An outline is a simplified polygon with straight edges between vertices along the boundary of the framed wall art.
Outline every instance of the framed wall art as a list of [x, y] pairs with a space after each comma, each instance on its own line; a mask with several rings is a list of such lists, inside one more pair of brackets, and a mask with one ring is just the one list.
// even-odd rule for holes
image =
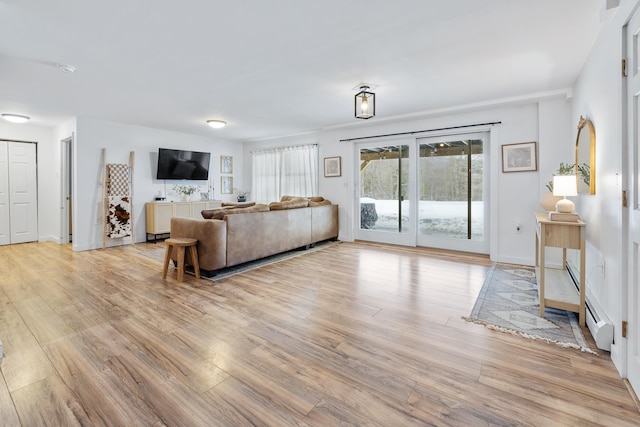
[[220, 172], [224, 174], [232, 174], [233, 172], [233, 157], [231, 156], [220, 156]]
[[537, 171], [536, 142], [528, 142], [526, 143], [519, 143], [502, 145], [502, 172], [514, 172]]
[[221, 179], [221, 194], [232, 194], [233, 192], [233, 177], [229, 176], [222, 176]]
[[324, 177], [341, 177], [341, 157], [330, 157], [324, 158]]

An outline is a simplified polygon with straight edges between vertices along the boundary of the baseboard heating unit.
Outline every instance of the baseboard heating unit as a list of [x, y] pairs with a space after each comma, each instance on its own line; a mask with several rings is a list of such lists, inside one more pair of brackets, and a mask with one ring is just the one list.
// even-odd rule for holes
[[[613, 342], [614, 332], [614, 325], [602, 312], [602, 309], [600, 315], [595, 307], [595, 304], [591, 304], [587, 298], [586, 303], [586, 324], [595, 341], [598, 348], [602, 350], [611, 351], [611, 346]], [[577, 289], [579, 289], [579, 278], [576, 277], [576, 273], [572, 268], [571, 264], [568, 263], [567, 268], [570, 276]]]
[[597, 318], [597, 313], [593, 312], [588, 302], [586, 303], [586, 323], [595, 341], [598, 348], [607, 351], [611, 351], [611, 344], [613, 343], [614, 329], [614, 325], [608, 320]]

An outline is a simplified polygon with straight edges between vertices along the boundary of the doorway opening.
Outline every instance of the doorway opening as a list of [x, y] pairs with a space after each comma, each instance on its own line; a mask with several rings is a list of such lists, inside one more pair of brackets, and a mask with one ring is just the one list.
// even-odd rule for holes
[[72, 136], [61, 141], [61, 243], [71, 243], [73, 240], [73, 180], [73, 136]]

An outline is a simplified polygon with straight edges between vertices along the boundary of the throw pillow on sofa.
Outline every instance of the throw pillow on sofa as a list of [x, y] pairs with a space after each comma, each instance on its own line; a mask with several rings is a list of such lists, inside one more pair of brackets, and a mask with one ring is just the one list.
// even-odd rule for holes
[[269, 204], [269, 210], [280, 210], [289, 209], [304, 208], [309, 205], [309, 200], [305, 198], [293, 198], [287, 201], [279, 202], [273, 202]]
[[286, 196], [282, 196], [280, 202], [289, 201], [293, 199], [305, 198], [309, 200], [311, 202], [321, 202], [325, 200], [322, 196], [303, 197], [297, 196], [292, 196], [284, 195]]
[[[325, 199], [321, 196], [314, 196], [312, 197], [303, 197], [310, 201], [309, 202], [308, 206], [311, 207], [318, 206], [329, 205], [333, 204], [329, 200]], [[288, 201], [301, 198], [301, 197], [292, 196], [288, 196], [284, 195], [286, 196], [282, 196], [281, 201], [282, 202]]]
[[244, 208], [253, 206], [257, 203], [253, 202], [224, 202], [224, 201], [220, 203], [222, 207], [240, 208]]
[[203, 210], [202, 209], [201, 214], [204, 219], [219, 219], [219, 220], [223, 219], [227, 212], [232, 210], [234, 209], [222, 208], [214, 208], [216, 209], [211, 209]]
[[308, 206], [311, 207], [317, 206], [330, 205], [332, 204], [331, 201], [330, 201], [326, 199], [321, 200], [323, 201], [314, 201], [310, 200]]
[[247, 207], [231, 207], [202, 210], [201, 213], [204, 219], [216, 219], [223, 220], [225, 215], [232, 214], [236, 214], [256, 212], [260, 212], [269, 211], [269, 206], [265, 204], [257, 204], [254, 202], [250, 202], [251, 204]]
[[255, 203], [251, 206], [242, 208], [238, 207], [233, 209], [226, 209], [226, 215], [239, 214], [247, 213], [262, 212], [266, 212], [270, 210], [268, 205], [264, 204], [255, 204]]

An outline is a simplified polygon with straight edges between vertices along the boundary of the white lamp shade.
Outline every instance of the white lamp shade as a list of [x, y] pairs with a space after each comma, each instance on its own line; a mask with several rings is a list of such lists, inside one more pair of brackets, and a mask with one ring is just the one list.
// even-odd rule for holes
[[557, 175], [553, 177], [553, 196], [577, 196], [577, 182], [576, 175]]

